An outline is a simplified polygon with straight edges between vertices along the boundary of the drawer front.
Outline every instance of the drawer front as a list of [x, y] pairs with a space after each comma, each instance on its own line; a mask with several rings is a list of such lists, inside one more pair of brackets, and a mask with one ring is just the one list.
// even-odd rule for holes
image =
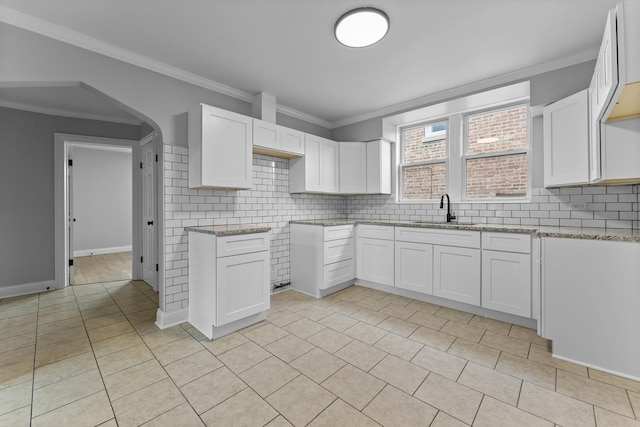
[[217, 253], [218, 258], [229, 256], [256, 252], [269, 250], [270, 246], [270, 233], [253, 233], [251, 234], [247, 234], [218, 237], [216, 245]]
[[435, 229], [408, 227], [396, 227], [395, 238], [398, 241], [402, 241], [418, 243], [426, 243], [461, 247], [476, 248], [480, 248], [480, 232], [478, 231], [443, 229]]
[[327, 289], [353, 279], [355, 278], [355, 264], [353, 259], [342, 261], [324, 266], [323, 276], [323, 280], [321, 289]]
[[483, 249], [508, 252], [531, 253], [531, 236], [527, 234], [509, 233], [493, 232], [482, 232], [482, 247]]
[[324, 242], [324, 258], [323, 264], [325, 265], [340, 261], [342, 261], [353, 258], [355, 253], [354, 238], [349, 238], [347, 239], [341, 239]]
[[394, 240], [394, 226], [383, 226], [363, 224], [357, 224], [357, 237], [380, 239], [389, 240]]
[[324, 233], [323, 239], [325, 242], [331, 240], [344, 239], [348, 238], [353, 237], [353, 231], [354, 225], [350, 224], [348, 225], [332, 226], [324, 227], [323, 231]]

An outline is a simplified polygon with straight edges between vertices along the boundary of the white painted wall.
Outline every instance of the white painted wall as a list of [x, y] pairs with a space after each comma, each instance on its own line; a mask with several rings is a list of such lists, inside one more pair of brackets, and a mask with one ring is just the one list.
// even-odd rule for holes
[[75, 146], [70, 150], [73, 161], [73, 215], [76, 220], [74, 224], [74, 256], [83, 256], [119, 252], [131, 250], [132, 242], [132, 156], [131, 149]]

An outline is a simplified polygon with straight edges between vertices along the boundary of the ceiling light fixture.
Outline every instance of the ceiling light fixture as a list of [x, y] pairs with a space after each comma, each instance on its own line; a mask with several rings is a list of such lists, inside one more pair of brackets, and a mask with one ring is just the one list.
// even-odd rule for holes
[[362, 7], [350, 11], [342, 15], [336, 23], [334, 31], [336, 39], [345, 46], [357, 48], [370, 46], [381, 40], [388, 32], [390, 24], [388, 16], [381, 10], [369, 7]]

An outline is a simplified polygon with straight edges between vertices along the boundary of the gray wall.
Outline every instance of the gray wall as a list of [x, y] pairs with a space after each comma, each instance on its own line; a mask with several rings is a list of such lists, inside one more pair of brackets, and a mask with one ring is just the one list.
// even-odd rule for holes
[[81, 146], [74, 146], [71, 151], [73, 162], [73, 195], [74, 241], [73, 248], [75, 256], [119, 252], [116, 248], [132, 247], [132, 154], [130, 149], [128, 152]]
[[54, 280], [54, 164], [53, 160], [54, 132], [137, 140], [140, 131], [138, 126], [109, 123], [91, 120], [65, 118], [4, 108], [0, 108], [0, 193], [2, 197], [0, 206], [0, 287]]

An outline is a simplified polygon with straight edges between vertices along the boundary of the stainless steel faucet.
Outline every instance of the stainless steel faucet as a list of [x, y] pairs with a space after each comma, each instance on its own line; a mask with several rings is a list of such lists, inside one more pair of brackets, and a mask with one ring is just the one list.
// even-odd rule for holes
[[444, 206], [444, 198], [446, 195], [447, 203], [447, 207], [446, 222], [449, 223], [456, 218], [455, 214], [451, 214], [450, 202], [450, 198], [449, 196], [446, 192], [445, 194], [441, 196], [440, 207], [441, 210]]

